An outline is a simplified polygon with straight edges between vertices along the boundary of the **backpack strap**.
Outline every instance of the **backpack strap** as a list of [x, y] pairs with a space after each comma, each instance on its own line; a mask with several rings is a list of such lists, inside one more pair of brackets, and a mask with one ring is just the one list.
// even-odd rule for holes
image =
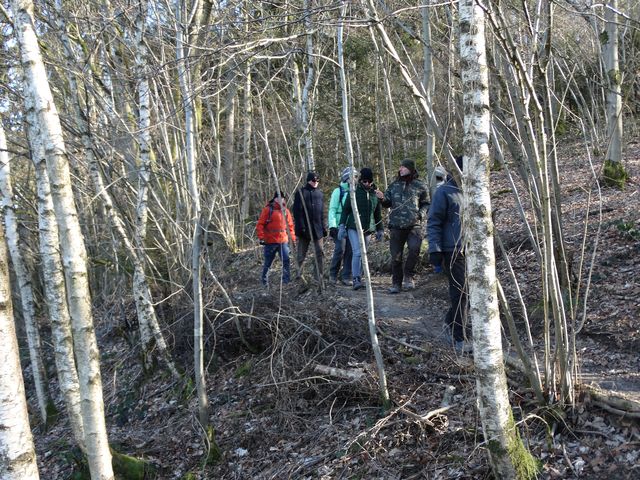
[[348, 192], [348, 190], [343, 189], [342, 185], [341, 184], [339, 185], [340, 193], [339, 202], [341, 206], [344, 206], [344, 197]]
[[268, 205], [269, 207], [269, 213], [267, 218], [265, 222], [265, 225], [271, 222], [274, 206], [273, 205], [273, 201], [270, 201]]

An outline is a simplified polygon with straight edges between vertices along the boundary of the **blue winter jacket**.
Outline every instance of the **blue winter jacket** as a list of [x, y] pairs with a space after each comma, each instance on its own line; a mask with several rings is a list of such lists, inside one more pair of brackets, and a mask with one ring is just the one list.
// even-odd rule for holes
[[452, 252], [462, 250], [461, 239], [461, 230], [460, 209], [462, 202], [462, 193], [453, 178], [448, 175], [446, 183], [437, 188], [435, 193], [428, 214], [427, 229], [427, 234], [429, 246], [429, 253], [440, 252]]

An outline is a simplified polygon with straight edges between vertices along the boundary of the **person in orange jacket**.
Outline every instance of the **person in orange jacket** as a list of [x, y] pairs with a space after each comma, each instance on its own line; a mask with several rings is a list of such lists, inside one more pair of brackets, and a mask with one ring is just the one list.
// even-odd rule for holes
[[264, 245], [264, 264], [261, 277], [261, 281], [264, 287], [268, 286], [268, 273], [277, 253], [279, 253], [283, 266], [282, 273], [282, 283], [287, 284], [290, 280], [290, 263], [289, 234], [294, 244], [296, 241], [296, 237], [294, 229], [293, 218], [290, 211], [286, 206], [287, 195], [280, 196], [277, 191], [273, 197], [262, 210], [257, 225], [257, 234], [261, 245]]

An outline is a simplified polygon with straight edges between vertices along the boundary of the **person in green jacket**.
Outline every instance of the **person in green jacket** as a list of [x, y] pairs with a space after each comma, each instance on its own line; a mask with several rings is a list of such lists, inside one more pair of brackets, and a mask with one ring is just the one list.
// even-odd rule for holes
[[[334, 242], [334, 250], [330, 265], [329, 276], [330, 282], [335, 284], [338, 280], [344, 285], [350, 285], [352, 275], [351, 271], [352, 251], [349, 239], [337, 240], [338, 228], [344, 204], [349, 200], [349, 181], [352, 174], [352, 167], [347, 167], [341, 171], [340, 183], [339, 186], [333, 190], [330, 200], [328, 214], [329, 233]], [[341, 265], [343, 270], [340, 272]]]
[[[410, 290], [416, 287], [413, 279], [415, 267], [418, 261], [424, 232], [423, 225], [427, 218], [429, 206], [427, 186], [419, 180], [414, 160], [406, 159], [401, 162], [396, 181], [392, 182], [384, 193], [378, 191], [377, 195], [384, 207], [390, 208], [389, 218], [390, 242], [390, 249], [392, 265], [392, 285], [388, 293], [396, 294], [400, 292], [404, 283], [405, 290]], [[403, 251], [406, 243], [408, 250], [406, 263], [403, 262]]]
[[[358, 213], [364, 234], [365, 248], [368, 244], [371, 236], [374, 232], [378, 241], [382, 240], [383, 232], [381, 205], [376, 195], [376, 188], [373, 182], [373, 171], [369, 168], [363, 168], [360, 172], [359, 180], [355, 192], [355, 197]], [[351, 268], [353, 276], [353, 289], [357, 290], [363, 287], [361, 278], [362, 256], [352, 203], [348, 201], [344, 206], [341, 216], [338, 238], [348, 238], [351, 244], [352, 252], [352, 261]]]

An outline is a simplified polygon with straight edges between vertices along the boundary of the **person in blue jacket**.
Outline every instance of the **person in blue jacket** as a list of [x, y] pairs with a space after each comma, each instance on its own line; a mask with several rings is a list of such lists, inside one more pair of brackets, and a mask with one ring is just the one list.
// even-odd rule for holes
[[[445, 316], [445, 336], [452, 341], [457, 353], [467, 352], [469, 346], [465, 344], [465, 321], [467, 306], [467, 299], [464, 250], [461, 239], [461, 224], [460, 213], [462, 201], [462, 193], [451, 174], [447, 174], [445, 183], [436, 189], [428, 214], [427, 229], [430, 262], [436, 267], [442, 267], [448, 279], [449, 287], [450, 307]], [[462, 171], [463, 157], [459, 156], [455, 160]]]

